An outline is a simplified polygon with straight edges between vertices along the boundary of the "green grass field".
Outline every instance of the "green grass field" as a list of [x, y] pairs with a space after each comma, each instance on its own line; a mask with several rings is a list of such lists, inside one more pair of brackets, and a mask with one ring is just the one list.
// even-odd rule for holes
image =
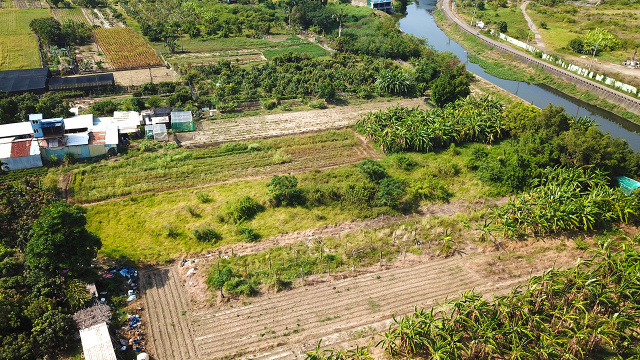
[[[483, 11], [477, 11], [474, 21], [483, 21], [485, 25], [491, 28], [496, 28], [496, 23], [499, 21], [505, 21], [507, 24], [507, 35], [525, 41], [529, 30], [527, 23], [519, 7], [517, 6], [512, 6], [507, 8], [487, 9]], [[468, 7], [464, 8], [458, 7], [457, 10], [467, 22], [467, 23], [471, 21], [473, 14], [473, 8]]]
[[[101, 237], [103, 244], [101, 255], [113, 258], [121, 258], [144, 263], [163, 263], [179, 257], [214, 249], [219, 246], [244, 241], [232, 222], [219, 222], [219, 216], [224, 214], [224, 208], [228, 201], [247, 195], [266, 205], [268, 199], [266, 185], [271, 178], [259, 178], [254, 180], [245, 180], [209, 186], [142, 195], [88, 206], [87, 228]], [[400, 170], [395, 164], [394, 156], [385, 157], [382, 161], [391, 176], [408, 182], [421, 180], [434, 176], [444, 182], [453, 194], [453, 199], [472, 201], [490, 196], [491, 190], [479, 181], [472, 172], [463, 166], [471, 152], [463, 146], [457, 155], [449, 151], [424, 154], [408, 154], [418, 164], [413, 171]], [[337, 204], [316, 206], [268, 208], [244, 224], [252, 227], [263, 239], [280, 234], [363, 218], [396, 213], [386, 207], [366, 209]], [[363, 175], [358, 172], [356, 163], [322, 171], [312, 170], [297, 175], [299, 187], [318, 186], [338, 188], [347, 183], [359, 183], [364, 181]], [[202, 243], [194, 238], [191, 231], [205, 226], [213, 228], [222, 235], [222, 240], [216, 244]], [[209, 194], [210, 202], [204, 203], [198, 200], [198, 193]]]
[[[630, 59], [634, 49], [640, 45], [640, 39], [637, 35], [640, 31], [640, 6], [633, 4], [628, 4], [613, 2], [606, 2], [596, 7], [581, 6], [570, 4], [563, 4], [552, 7], [528, 7], [527, 12], [537, 26], [544, 41], [548, 48], [560, 53], [576, 55], [565, 48], [571, 39], [580, 37], [590, 30], [598, 27], [607, 29], [623, 43], [623, 49], [601, 54], [602, 58], [610, 61], [617, 62]], [[541, 29], [539, 24], [546, 21], [548, 29]]]
[[29, 28], [29, 24], [34, 18], [49, 17], [49, 9], [0, 9], [0, 70], [8, 70], [40, 67], [39, 53], [36, 40]]

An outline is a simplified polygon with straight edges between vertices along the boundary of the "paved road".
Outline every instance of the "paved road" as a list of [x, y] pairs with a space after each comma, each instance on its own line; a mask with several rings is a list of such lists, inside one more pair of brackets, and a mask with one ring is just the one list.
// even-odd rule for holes
[[526, 12], [526, 6], [528, 5], [529, 1], [524, 1], [526, 2], [523, 2], [520, 8], [526, 20], [531, 31], [532, 33], [533, 31], [535, 43], [538, 48], [544, 52], [547, 52], [547, 50], [537, 29], [537, 28], [531, 19]]
[[455, 23], [463, 30], [477, 37], [486, 44], [494, 48], [503, 53], [510, 53], [514, 55], [514, 58], [522, 62], [542, 69], [546, 72], [560, 77], [580, 87], [595, 93], [611, 102], [621, 105], [629, 111], [640, 114], [640, 99], [625, 94], [614, 90], [594, 81], [584, 78], [573, 73], [540, 60], [528, 54], [501, 43], [483, 35], [457, 17], [451, 7], [451, 0], [440, 0], [439, 6], [449, 20]]

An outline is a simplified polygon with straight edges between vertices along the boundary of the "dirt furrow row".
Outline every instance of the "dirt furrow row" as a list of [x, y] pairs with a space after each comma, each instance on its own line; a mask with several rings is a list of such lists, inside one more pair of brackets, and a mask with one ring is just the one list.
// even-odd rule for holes
[[[229, 324], [230, 319], [222, 318], [218, 321], [231, 327], [230, 334], [214, 324], [210, 324], [217, 330], [217, 337], [222, 337], [227, 339], [223, 348], [217, 346], [215, 351], [225, 351], [235, 347], [228, 339], [237, 339], [242, 335], [237, 332], [245, 333], [258, 332], [262, 330], [261, 326], [280, 333], [285, 331], [285, 322], [290, 321], [292, 327], [295, 322], [314, 329], [314, 333], [331, 333], [341, 329], [343, 323], [357, 323], [359, 319], [366, 319], [365, 323], [370, 321], [369, 317], [376, 312], [381, 312], [387, 316], [394, 312], [405, 313], [411, 310], [414, 305], [423, 305], [424, 300], [438, 298], [451, 294], [455, 295], [453, 289], [460, 290], [465, 290], [481, 284], [481, 280], [477, 279], [473, 284], [469, 282], [469, 274], [456, 274], [456, 278], [446, 287], [441, 287], [435, 292], [428, 289], [445, 274], [439, 273], [429, 279], [425, 282], [425, 278], [415, 278], [405, 282], [397, 282], [394, 277], [374, 285], [367, 290], [373, 294], [364, 301], [360, 295], [352, 293], [345, 297], [329, 288], [330, 293], [321, 301], [313, 303], [304, 301], [308, 298], [317, 298], [316, 293], [304, 294], [304, 298], [299, 301], [305, 305], [273, 307], [263, 317], [275, 324], [270, 327], [268, 323], [250, 324]], [[335, 308], [348, 312], [338, 316], [338, 323], [332, 323], [326, 319], [322, 320], [323, 312], [336, 313]], [[198, 340], [204, 348], [211, 340], [214, 344], [220, 340], [213, 338]], [[288, 317], [276, 316], [288, 311], [293, 315]], [[328, 303], [326, 297], [333, 298], [329, 307], [321, 305]], [[249, 344], [245, 341], [239, 344], [242, 348]], [[243, 322], [247, 322], [246, 317], [238, 317]], [[290, 310], [293, 306], [295, 313]], [[346, 328], [353, 328], [352, 324]], [[250, 336], [255, 340], [257, 336]]]
[[[184, 349], [188, 355], [186, 358], [190, 358], [196, 355], [196, 351], [192, 339], [190, 328], [190, 321], [189, 302], [180, 294], [185, 292], [184, 287], [179, 281], [168, 281], [167, 285], [169, 286], [170, 294], [170, 299], [165, 299], [175, 306], [170, 306], [169, 318], [177, 320], [171, 323], [174, 324], [174, 338], [180, 348]], [[170, 279], [179, 277], [179, 274], [172, 268], [169, 274]]]
[[149, 318], [148, 323], [150, 335], [150, 339], [156, 352], [159, 354], [170, 354], [171, 348], [168, 341], [169, 337], [163, 321], [163, 311], [160, 300], [160, 290], [156, 277], [168, 270], [160, 270], [158, 271], [145, 273], [142, 278], [141, 284], [148, 288], [144, 293], [146, 303], [147, 313]]
[[[423, 263], [395, 269], [383, 270], [375, 275], [368, 273], [353, 277], [351, 282], [329, 283], [323, 283], [293, 290], [295, 292], [301, 292], [308, 296], [315, 296], [314, 294], [318, 292], [325, 292], [326, 286], [334, 287], [338, 290], [349, 288], [357, 289], [358, 288], [365, 288], [374, 284], [379, 283], [382, 277], [392, 273], [394, 276], [401, 277], [421, 271], [426, 272], [441, 268], [450, 263], [447, 259], [436, 259]], [[280, 293], [266, 295], [260, 299], [260, 306], [272, 306], [277, 305], [285, 307], [290, 305], [294, 305], [299, 301], [293, 296], [287, 296]], [[201, 320], [205, 320], [221, 316], [230, 315], [237, 316], [236, 314], [243, 311], [250, 313], [254, 311], [256, 304], [252, 304], [238, 308], [233, 308], [215, 314], [205, 315], [197, 315]], [[205, 308], [203, 312], [208, 311]]]
[[[430, 305], [429, 302], [444, 298], [448, 295], [454, 295], [458, 293], [451, 288], [443, 288], [429, 294], [423, 294], [425, 289], [414, 289], [414, 293], [406, 297], [396, 298], [390, 296], [391, 300], [387, 304], [383, 304], [383, 298], [389, 295], [371, 297], [360, 301], [349, 311], [338, 304], [319, 309], [336, 317], [335, 321], [320, 319], [321, 313], [312, 314], [311, 319], [315, 319], [306, 324], [302, 319], [298, 320], [303, 328], [310, 329], [300, 333], [292, 343], [312, 345], [316, 343], [318, 339], [335, 333], [350, 330], [364, 326], [374, 321], [379, 321], [391, 317], [392, 314], [401, 315], [411, 312], [414, 306], [422, 307]], [[202, 343], [203, 352], [210, 356], [223, 356], [227, 354], [232, 354], [240, 349], [258, 347], [263, 348], [280, 347], [287, 344], [289, 338], [283, 338], [281, 334], [286, 331], [280, 318], [271, 320], [274, 324], [277, 320], [278, 325], [265, 325], [271, 330], [275, 331], [275, 335], [262, 338], [253, 335], [246, 341], [238, 342], [234, 345], [227, 340], [237, 338], [238, 334], [228, 334], [225, 342], [219, 341], [210, 343], [206, 342]], [[469, 282], [450, 284], [459, 291], [468, 289]], [[377, 303], [379, 308], [373, 310], [367, 301]], [[269, 319], [276, 316], [277, 312], [268, 315]], [[399, 294], [407, 289], [395, 289]], [[369, 289], [374, 292], [380, 288]], [[381, 312], [376, 317], [375, 312]]]

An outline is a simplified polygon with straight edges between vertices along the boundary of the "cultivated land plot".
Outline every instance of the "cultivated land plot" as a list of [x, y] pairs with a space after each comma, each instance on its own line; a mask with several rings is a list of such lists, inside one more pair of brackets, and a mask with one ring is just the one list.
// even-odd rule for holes
[[67, 20], [73, 20], [77, 22], [84, 23], [88, 25], [92, 25], [92, 22], [89, 21], [85, 15], [82, 8], [76, 7], [77, 8], [63, 9], [51, 8], [51, 12], [52, 16], [62, 23]]
[[122, 28], [96, 29], [94, 32], [97, 42], [109, 61], [110, 65], [116, 70], [123, 69], [129, 69], [151, 67], [162, 65], [162, 61], [152, 48], [147, 44], [145, 40], [132, 29], [127, 27]]
[[[323, 347], [348, 348], [369, 343], [373, 334], [386, 330], [393, 315], [398, 316], [412, 312], [415, 306], [426, 308], [434, 307], [437, 302], [472, 289], [487, 294], [504, 293], [517, 283], [526, 281], [527, 277], [501, 278], [487, 275], [483, 268], [493, 255], [484, 254], [443, 259], [406, 261], [401, 268], [393, 268], [370, 273], [361, 273], [357, 276], [340, 280], [330, 279], [312, 286], [299, 287], [289, 291], [248, 299], [243, 303], [235, 302], [217, 307], [196, 308], [189, 305], [188, 288], [196, 280], [182, 275], [187, 271], [176, 266], [143, 273], [141, 282], [146, 303], [150, 336], [157, 359], [217, 359], [221, 358], [282, 359], [304, 358], [304, 352], [314, 349], [321, 338]], [[535, 274], [541, 269], [540, 265], [532, 267]]]
[[8, 70], [40, 67], [39, 53], [36, 40], [29, 28], [30, 21], [36, 18], [49, 17], [49, 9], [30, 9], [26, 10], [16, 9], [0, 9], [0, 70]]
[[280, 136], [345, 127], [355, 124], [362, 115], [400, 104], [410, 107], [420, 106], [425, 107], [424, 100], [420, 99], [405, 99], [389, 101], [382, 99], [378, 101], [358, 105], [339, 107], [332, 107], [328, 109], [263, 115], [241, 118], [206, 121], [202, 122], [197, 131], [186, 133], [179, 133], [178, 137], [184, 146], [206, 143], [214, 143]]

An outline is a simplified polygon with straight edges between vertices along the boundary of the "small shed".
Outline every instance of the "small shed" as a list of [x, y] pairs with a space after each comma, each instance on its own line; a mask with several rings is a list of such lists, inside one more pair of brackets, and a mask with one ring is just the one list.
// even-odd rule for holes
[[194, 130], [193, 120], [191, 111], [175, 111], [171, 113], [171, 127], [174, 132], [185, 132]]
[[155, 140], [160, 141], [166, 141], [168, 140], [167, 129], [165, 124], [155, 124], [157, 125], [153, 125], [153, 136]]

